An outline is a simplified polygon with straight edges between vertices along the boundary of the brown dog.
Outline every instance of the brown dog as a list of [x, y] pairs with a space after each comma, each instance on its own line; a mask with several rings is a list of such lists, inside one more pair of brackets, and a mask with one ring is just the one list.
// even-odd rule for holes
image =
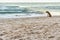
[[52, 17], [51, 13], [48, 11], [45, 12], [49, 14], [47, 15], [50, 17]]

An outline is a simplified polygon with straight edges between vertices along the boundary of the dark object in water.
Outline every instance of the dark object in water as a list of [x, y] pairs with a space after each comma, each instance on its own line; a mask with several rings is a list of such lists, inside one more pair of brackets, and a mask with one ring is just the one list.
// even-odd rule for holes
[[45, 12], [49, 14], [47, 15], [50, 17], [52, 17], [51, 13], [48, 11]]

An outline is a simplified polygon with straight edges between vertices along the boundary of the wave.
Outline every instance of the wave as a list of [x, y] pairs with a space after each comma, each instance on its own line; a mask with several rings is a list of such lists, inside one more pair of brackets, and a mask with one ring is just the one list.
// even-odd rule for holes
[[17, 14], [0, 14], [0, 18], [21, 18], [32, 17], [36, 17], [41, 16], [39, 17], [47, 16], [47, 14], [34, 14], [36, 13], [28, 14], [21, 14], [23, 13], [19, 14], [15, 13]]

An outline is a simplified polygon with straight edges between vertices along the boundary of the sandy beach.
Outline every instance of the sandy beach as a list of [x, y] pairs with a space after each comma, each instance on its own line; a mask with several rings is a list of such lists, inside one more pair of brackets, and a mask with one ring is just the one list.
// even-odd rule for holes
[[4, 18], [6, 19], [0, 18], [0, 40], [60, 40], [60, 17], [37, 17], [33, 18]]

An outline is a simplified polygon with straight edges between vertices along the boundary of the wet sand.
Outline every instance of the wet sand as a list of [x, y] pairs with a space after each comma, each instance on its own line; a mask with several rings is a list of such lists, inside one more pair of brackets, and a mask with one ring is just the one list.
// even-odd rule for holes
[[0, 18], [0, 40], [60, 40], [60, 17], [37, 17], [33, 18], [4, 18], [6, 19]]

